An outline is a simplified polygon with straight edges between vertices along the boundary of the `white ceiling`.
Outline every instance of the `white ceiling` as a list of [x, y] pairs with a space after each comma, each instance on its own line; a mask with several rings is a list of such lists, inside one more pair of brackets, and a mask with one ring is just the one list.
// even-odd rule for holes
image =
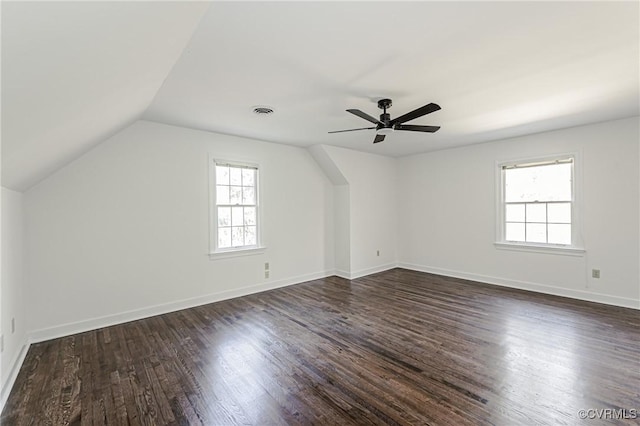
[[89, 2], [10, 2], [2, 1], [2, 186], [23, 191], [113, 134], [140, 118], [183, 50], [207, 7], [206, 3]]
[[[301, 146], [323, 143], [392, 156], [399, 156], [624, 117], [639, 115], [639, 3], [631, 2], [231, 2], [196, 3], [109, 2], [105, 3], [37, 3], [3, 4], [2, 19], [3, 185], [24, 189], [137, 118]], [[344, 111], [355, 107], [377, 117], [376, 101], [383, 97], [393, 98], [392, 118], [433, 101], [443, 109], [409, 123], [443, 126], [436, 134], [396, 132], [380, 144], [373, 145], [374, 130], [327, 135], [330, 130], [367, 127], [369, 123]], [[268, 117], [252, 113], [254, 105], [269, 105], [277, 111]]]

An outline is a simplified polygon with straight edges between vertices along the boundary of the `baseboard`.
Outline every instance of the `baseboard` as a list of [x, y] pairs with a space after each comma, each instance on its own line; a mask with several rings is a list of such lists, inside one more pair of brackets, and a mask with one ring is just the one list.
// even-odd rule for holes
[[10, 371], [5, 382], [2, 385], [0, 393], [0, 413], [1, 413], [12, 389], [27, 354], [30, 344], [29, 340], [25, 337], [21, 346], [21, 348], [14, 357], [10, 365]]
[[67, 324], [36, 330], [29, 333], [28, 340], [34, 343], [88, 331], [184, 309], [265, 291], [334, 275], [348, 279], [353, 279], [399, 267], [412, 270], [476, 281], [509, 287], [606, 304], [630, 308], [640, 309], [640, 301], [634, 299], [544, 285], [536, 283], [521, 281], [432, 267], [401, 262], [382, 265], [353, 272], [338, 270], [312, 273], [275, 281], [267, 282], [245, 287], [148, 307], [144, 308]]
[[536, 283], [502, 278], [458, 271], [451, 270], [440, 268], [400, 262], [397, 267], [411, 270], [469, 280], [501, 286], [531, 291], [576, 299], [627, 308], [640, 309], [640, 300], [615, 296], [585, 291], [545, 285]]
[[32, 331], [29, 335], [29, 340], [34, 343], [62, 337], [128, 322], [207, 304], [257, 293], [321, 278], [333, 275], [335, 271], [324, 271], [320, 272], [302, 275], [285, 279], [267, 282], [244, 287], [181, 300], [152, 306], [120, 313], [56, 326]]
[[354, 279], [395, 268], [399, 266], [395, 262], [387, 264], [373, 267], [359, 270], [354, 272], [350, 272], [341, 270], [335, 270], [334, 273], [336, 276], [347, 279]]
[[333, 273], [333, 275], [335, 275], [341, 278], [347, 279], [351, 279], [351, 273], [347, 271], [336, 269]]
[[374, 267], [359, 270], [351, 273], [351, 279], [354, 279], [373, 274], [396, 268], [398, 263], [393, 262], [395, 263], [391, 263]]

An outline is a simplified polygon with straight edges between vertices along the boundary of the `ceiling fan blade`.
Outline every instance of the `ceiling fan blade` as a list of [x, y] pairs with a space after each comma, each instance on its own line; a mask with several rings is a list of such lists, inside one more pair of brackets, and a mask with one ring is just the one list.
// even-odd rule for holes
[[335, 133], [346, 132], [362, 130], [374, 129], [377, 127], [368, 127], [366, 128], [361, 128], [342, 130], [334, 131], [330, 131], [327, 133]]
[[357, 109], [347, 109], [346, 111], [351, 113], [359, 117], [371, 122], [375, 124], [381, 124], [378, 119], [375, 118]]
[[436, 111], [441, 109], [439, 105], [431, 103], [424, 106], [414, 110], [401, 116], [391, 120], [391, 124], [400, 124], [409, 121]]
[[374, 144], [377, 143], [384, 141], [385, 137], [385, 135], [383, 135], [377, 134], [373, 142]]
[[433, 133], [439, 130], [441, 126], [434, 126], [412, 125], [406, 125], [398, 124], [393, 128], [396, 130], [402, 130], [413, 131], [426, 132]]

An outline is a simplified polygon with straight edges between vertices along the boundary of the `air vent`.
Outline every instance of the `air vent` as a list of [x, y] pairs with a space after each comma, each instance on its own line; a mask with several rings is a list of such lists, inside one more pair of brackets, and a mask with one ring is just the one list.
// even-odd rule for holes
[[274, 111], [272, 108], [265, 106], [257, 106], [253, 108], [253, 112], [256, 114], [261, 115], [268, 115], [274, 113]]

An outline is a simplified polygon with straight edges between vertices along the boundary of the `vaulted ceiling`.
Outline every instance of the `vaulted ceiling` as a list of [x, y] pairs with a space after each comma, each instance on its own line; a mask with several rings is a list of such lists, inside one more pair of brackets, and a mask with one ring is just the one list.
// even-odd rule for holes
[[[393, 156], [400, 156], [630, 116], [639, 115], [639, 2], [212, 2], [2, 2], [2, 185], [23, 191], [137, 119], [147, 120], [301, 146], [327, 144]], [[373, 145], [374, 130], [334, 134], [327, 131], [369, 126], [367, 122], [344, 111], [355, 107], [377, 117], [376, 100], [385, 97], [393, 98], [392, 118], [433, 101], [443, 109], [410, 123], [442, 126], [437, 134], [395, 132], [382, 143]], [[256, 105], [268, 105], [276, 112], [262, 117], [251, 112]]]

